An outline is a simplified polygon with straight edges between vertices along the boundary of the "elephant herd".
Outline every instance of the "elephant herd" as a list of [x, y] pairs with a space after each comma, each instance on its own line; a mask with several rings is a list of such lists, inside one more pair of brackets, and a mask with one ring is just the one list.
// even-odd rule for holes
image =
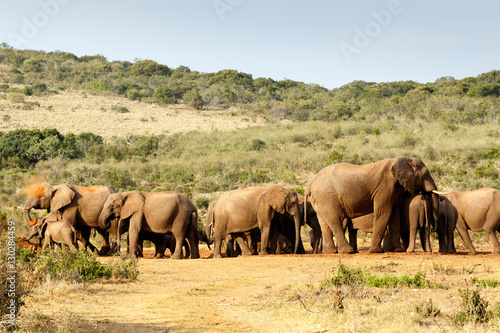
[[[85, 249], [96, 250], [89, 240], [92, 228], [102, 236], [102, 246], [98, 254], [107, 255], [120, 251], [121, 234], [127, 233], [128, 253], [134, 256], [142, 256], [142, 242], [147, 239], [155, 243], [155, 257], [162, 257], [168, 247], [174, 260], [185, 257], [200, 258], [198, 243], [205, 240], [210, 248], [213, 233], [214, 258], [222, 258], [222, 243], [226, 243], [226, 256], [277, 253], [305, 253], [300, 234], [301, 227], [307, 223], [313, 253], [357, 253], [357, 230], [372, 233], [369, 252], [376, 253], [387, 251], [414, 251], [417, 231], [424, 251], [431, 251], [430, 232], [437, 231], [440, 252], [455, 252], [454, 230], [457, 230], [471, 254], [477, 254], [467, 231], [486, 231], [490, 238], [493, 253], [500, 253], [500, 246], [496, 233], [500, 228], [500, 190], [480, 189], [475, 191], [442, 193], [437, 191], [437, 186], [425, 164], [418, 158], [399, 157], [386, 159], [366, 165], [339, 163], [327, 166], [313, 177], [303, 195], [277, 185], [237, 189], [224, 194], [209, 204], [205, 230], [198, 229], [198, 211], [190, 199], [180, 193], [131, 191], [116, 193], [110, 188], [103, 186], [82, 187], [68, 184], [39, 186], [28, 199], [24, 208], [25, 219], [33, 226], [29, 238], [39, 235], [44, 248], [53, 243], [63, 243], [77, 249], [79, 239]], [[46, 209], [48, 214], [38, 220], [31, 220], [30, 209]]]

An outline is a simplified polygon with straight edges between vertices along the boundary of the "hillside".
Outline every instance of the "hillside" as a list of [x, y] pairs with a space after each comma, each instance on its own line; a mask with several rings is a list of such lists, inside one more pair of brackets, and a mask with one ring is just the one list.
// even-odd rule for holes
[[[6, 132], [18, 129], [47, 129], [54, 128], [63, 134], [89, 132], [109, 139], [114, 136], [119, 137], [124, 137], [128, 134], [147, 135], [157, 135], [198, 131], [205, 132], [213, 130], [235, 130], [264, 123], [256, 118], [251, 120], [247, 117], [237, 116], [232, 116], [226, 112], [197, 110], [187, 105], [177, 104], [159, 105], [155, 103], [146, 103], [138, 101], [132, 101], [122, 96], [96, 95], [77, 90], [65, 90], [55, 94], [50, 94], [38, 96], [33, 95], [29, 96], [15, 95], [20, 100], [6, 99], [0, 100], [0, 131]], [[22, 85], [13, 85], [13, 89], [23, 89]]]

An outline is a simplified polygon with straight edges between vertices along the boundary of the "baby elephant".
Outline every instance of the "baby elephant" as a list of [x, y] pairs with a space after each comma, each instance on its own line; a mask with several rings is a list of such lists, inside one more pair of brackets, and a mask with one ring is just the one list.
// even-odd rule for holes
[[40, 236], [40, 244], [43, 250], [50, 246], [52, 249], [54, 243], [60, 244], [64, 243], [72, 248], [79, 249], [76, 236], [77, 236], [76, 230], [74, 228], [70, 223], [65, 220], [59, 220], [60, 217], [53, 213], [49, 213], [49, 214], [40, 219], [32, 228], [30, 235], [28, 236], [28, 240], [35, 236]]

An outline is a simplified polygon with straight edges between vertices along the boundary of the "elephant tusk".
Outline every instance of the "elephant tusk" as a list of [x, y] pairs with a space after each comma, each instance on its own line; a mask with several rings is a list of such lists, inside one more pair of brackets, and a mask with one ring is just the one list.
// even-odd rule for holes
[[432, 193], [440, 195], [446, 195], [450, 193], [448, 192], [441, 192], [436, 190], [432, 190]]

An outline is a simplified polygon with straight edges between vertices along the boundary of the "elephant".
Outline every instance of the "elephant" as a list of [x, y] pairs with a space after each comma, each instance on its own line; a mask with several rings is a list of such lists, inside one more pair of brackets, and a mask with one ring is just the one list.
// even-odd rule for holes
[[468, 232], [469, 229], [476, 232], [484, 231], [489, 235], [492, 246], [492, 253], [500, 253], [500, 245], [496, 233], [498, 230], [500, 233], [500, 191], [492, 188], [483, 188], [472, 191], [452, 191], [442, 195], [457, 209], [458, 217], [456, 227], [465, 244], [469, 250], [469, 254], [475, 255], [477, 253], [473, 245]]
[[[164, 236], [166, 244], [166, 248], [169, 249], [169, 250], [172, 255], [175, 251], [176, 243], [175, 238], [172, 233], [168, 233]], [[210, 250], [210, 245], [212, 244], [211, 240], [207, 237], [207, 235], [205, 231], [200, 229], [196, 229], [198, 240], [206, 242], [207, 245]], [[188, 242], [187, 243], [186, 238], [183, 242], [184, 256], [184, 258], [189, 258], [190, 254], [190, 250]]]
[[457, 223], [458, 217], [458, 212], [454, 205], [451, 204], [450, 200], [440, 195], [440, 200], [439, 219], [436, 227], [438, 236], [439, 244], [439, 252], [452, 253], [456, 252], [454, 241], [454, 231]]
[[[278, 238], [280, 234], [286, 239], [290, 241], [294, 244], [295, 242], [295, 231], [293, 227], [293, 221], [287, 215], [281, 214], [275, 214], [273, 221], [273, 227], [270, 238], [271, 253], [275, 253], [279, 242]], [[312, 240], [311, 245], [313, 254], [317, 254], [319, 250], [319, 245], [321, 238], [321, 228], [316, 213], [308, 201], [307, 215], [304, 220], [309, 227], [312, 234]], [[297, 198], [298, 196], [301, 217], [304, 213], [304, 196], [297, 192]], [[297, 250], [297, 254], [305, 254], [305, 248], [301, 239]]]
[[129, 254], [133, 256], [137, 255], [139, 240], [139, 235], [141, 231], [159, 234], [165, 234], [171, 231], [176, 240], [176, 249], [171, 259], [182, 259], [182, 243], [185, 237], [188, 240], [191, 251], [191, 258], [199, 258], [198, 240], [196, 233], [197, 218], [198, 214], [197, 209], [187, 197], [181, 194], [173, 192], [156, 192], [128, 191], [110, 194], [106, 200], [98, 220], [101, 228], [105, 230], [109, 229], [111, 225], [110, 221], [116, 218], [119, 219], [119, 230], [122, 223], [128, 223]]
[[[239, 189], [228, 192], [219, 198], [215, 204], [211, 207], [206, 226], [207, 234], [211, 235], [211, 229], [214, 228], [214, 258], [221, 258], [221, 249], [222, 241], [229, 234], [236, 233], [240, 233], [256, 229], [260, 229], [261, 239], [263, 244], [268, 244], [271, 228], [271, 222], [276, 213], [285, 214], [292, 218], [294, 222], [296, 238], [294, 246], [294, 253], [296, 253], [299, 245], [300, 237], [301, 217], [297, 193], [278, 185], [272, 185], [265, 187], [252, 187], [244, 189]], [[258, 255], [266, 255], [268, 253], [265, 247], [261, 247]], [[243, 254], [250, 254], [248, 247], [242, 250]]]
[[90, 234], [91, 228], [96, 228], [97, 232], [102, 236], [103, 244], [100, 253], [106, 252], [110, 249], [108, 236], [105, 230], [99, 228], [98, 219], [100, 213], [108, 195], [115, 192], [111, 188], [99, 185], [90, 187], [84, 187], [67, 184], [62, 184], [58, 185], [42, 185], [36, 188], [33, 194], [27, 200], [24, 207], [24, 216], [26, 221], [32, 225], [36, 223], [31, 220], [30, 213], [31, 209], [45, 209], [49, 212], [61, 212], [61, 218], [70, 223], [77, 231], [80, 240], [85, 248], [89, 247], [93, 251], [97, 250], [90, 242]]
[[62, 220], [60, 211], [55, 213], [50, 213], [38, 220], [36, 224], [32, 226], [32, 230], [27, 239], [28, 241], [36, 236], [40, 237], [40, 245], [43, 250], [50, 246], [52, 249], [54, 242], [61, 245], [64, 244], [68, 246], [72, 249], [79, 250], [77, 239], [77, 233], [74, 227], [70, 223], [65, 220]]
[[[398, 206], [405, 192], [408, 192], [413, 195], [420, 192], [427, 196], [431, 196], [434, 219], [437, 220], [439, 212], [439, 197], [436, 185], [425, 164], [418, 158], [399, 157], [386, 159], [366, 165], [356, 165], [345, 163], [338, 163], [326, 167], [316, 174], [307, 186], [305, 196], [305, 209], [307, 209], [307, 202], [311, 202], [313, 209], [316, 211], [323, 235], [331, 229], [338, 243], [338, 253], [354, 253], [354, 249], [349, 245], [345, 236], [343, 227], [345, 218], [353, 219], [373, 212], [373, 235], [369, 253], [376, 253], [384, 252], [381, 246], [382, 239], [388, 227], [390, 239], [389, 251], [401, 251], [399, 244], [400, 233], [399, 212]], [[324, 252], [335, 252], [335, 247], [330, 237], [323, 237]], [[391, 219], [394, 211], [395, 218]]]
[[322, 234], [321, 227], [317, 215], [312, 206], [310, 202], [305, 201], [304, 195], [298, 194], [299, 200], [303, 208], [305, 216], [305, 222], [309, 227], [310, 244], [312, 248], [312, 253], [315, 254], [319, 253], [320, 247], [320, 243], [322, 238]]
[[[249, 255], [257, 255], [260, 249], [260, 232], [258, 229], [254, 229], [246, 232], [238, 233], [231, 233], [227, 235], [225, 239], [226, 245], [226, 257], [236, 257], [240, 255], [246, 256]], [[270, 250], [268, 247], [268, 251]]]
[[422, 248], [426, 252], [432, 252], [432, 248], [430, 242], [430, 237], [431, 227], [435, 229], [435, 221], [433, 220], [432, 209], [432, 204], [428, 198], [423, 195], [418, 195], [412, 196], [406, 195], [403, 200], [400, 207], [401, 237], [403, 241], [404, 248], [408, 252], [415, 252], [415, 242], [417, 231], [419, 231]]

